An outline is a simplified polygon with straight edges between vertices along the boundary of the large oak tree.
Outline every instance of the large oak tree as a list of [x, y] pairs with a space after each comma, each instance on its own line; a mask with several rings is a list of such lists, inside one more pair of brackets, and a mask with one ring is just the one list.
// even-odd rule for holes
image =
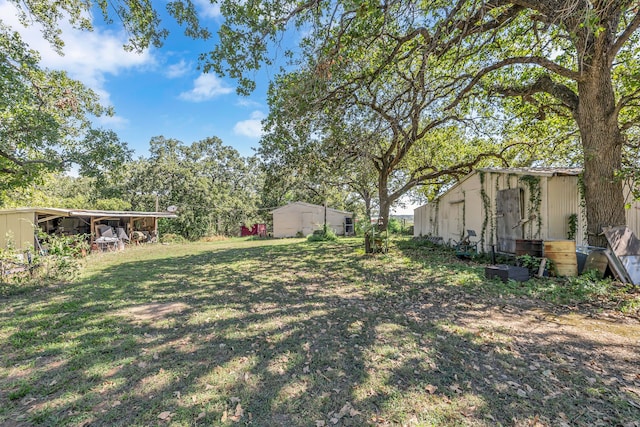
[[129, 158], [129, 151], [113, 132], [91, 128], [89, 117], [107, 112], [99, 103], [96, 94], [62, 72], [40, 68], [38, 53], [30, 50], [17, 33], [0, 23], [0, 116], [0, 192], [35, 182], [49, 172], [66, 170], [72, 164], [78, 164], [83, 172], [98, 174], [112, 166], [116, 167]]
[[[440, 84], [440, 75], [430, 72], [425, 63], [411, 58], [407, 61], [397, 61], [378, 73], [378, 78], [365, 79], [358, 76], [355, 81], [350, 69], [363, 70], [375, 63], [364, 53], [358, 58], [352, 56], [349, 65], [332, 73], [331, 77], [318, 73], [317, 69], [287, 73], [275, 81], [269, 100], [271, 112], [267, 123], [268, 135], [262, 140], [262, 157], [280, 159], [295, 158], [303, 167], [333, 168], [333, 174], [342, 174], [342, 182], [351, 184], [367, 200], [369, 188], [361, 179], [369, 179], [376, 189], [382, 228], [386, 227], [392, 206], [405, 194], [420, 186], [440, 183], [466, 174], [477, 164], [491, 158], [502, 158], [506, 148], [501, 144], [470, 137], [454, 126], [456, 117], [437, 106], [449, 95], [447, 87]], [[375, 52], [371, 47], [367, 53]]]
[[584, 182], [589, 238], [591, 244], [605, 244], [601, 235], [602, 227], [625, 223], [622, 182], [618, 175], [622, 167], [622, 155], [626, 140], [625, 132], [638, 124], [637, 100], [640, 95], [640, 87], [635, 76], [640, 72], [638, 35], [637, 30], [640, 25], [640, 7], [635, 1], [560, 1], [544, 0], [522, 1], [515, 0], [478, 3], [459, 1], [442, 11], [447, 14], [438, 28], [447, 33], [439, 42], [445, 55], [455, 58], [464, 70], [458, 76], [462, 84], [459, 99], [469, 95], [519, 97], [538, 108], [542, 116], [564, 110], [573, 118], [580, 133], [584, 166]]

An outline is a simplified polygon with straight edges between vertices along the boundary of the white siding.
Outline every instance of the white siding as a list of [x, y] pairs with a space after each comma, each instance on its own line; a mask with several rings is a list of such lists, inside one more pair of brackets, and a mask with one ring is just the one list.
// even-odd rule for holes
[[[327, 212], [327, 223], [330, 228], [338, 235], [344, 235], [344, 222], [347, 215], [341, 212], [329, 210]], [[321, 229], [324, 221], [322, 217], [320, 223], [320, 227]]]
[[427, 209], [429, 208], [428, 205], [423, 205], [414, 209], [414, 234], [413, 232], [414, 237], [419, 237], [424, 236], [428, 234], [427, 229], [427, 221], [425, 218]]
[[301, 226], [301, 214], [294, 209], [278, 212], [274, 212], [273, 217], [273, 233], [274, 237], [294, 237], [298, 231], [302, 231]]
[[[414, 212], [415, 229], [414, 235], [442, 237], [445, 243], [459, 240], [462, 232], [471, 229], [477, 232], [476, 240], [484, 239], [484, 250], [488, 251], [496, 239], [496, 203], [497, 191], [506, 189], [519, 188], [523, 190], [522, 208], [523, 234], [525, 239], [566, 239], [569, 231], [569, 215], [577, 214], [578, 224], [575, 237], [577, 245], [586, 244], [586, 221], [579, 189], [578, 177], [574, 175], [538, 176], [540, 188], [540, 204], [538, 209], [532, 207], [530, 186], [520, 178], [525, 174], [486, 171], [474, 172], [441, 196], [438, 200], [419, 207]], [[640, 237], [640, 203], [635, 202], [627, 212], [627, 225]], [[488, 200], [488, 213], [482, 198], [481, 186]], [[483, 222], [487, 221], [483, 236]], [[479, 173], [484, 175], [482, 184]]]
[[[305, 236], [312, 234], [314, 230], [322, 229], [324, 222], [324, 207], [305, 203], [292, 203], [273, 211], [273, 237], [295, 237], [299, 232]], [[343, 235], [345, 218], [353, 216], [349, 213], [342, 212], [327, 207], [327, 226], [339, 235]]]
[[584, 230], [580, 227], [583, 223], [583, 214], [580, 201], [581, 199], [579, 189], [578, 177], [574, 176], [557, 176], [548, 179], [548, 184], [546, 220], [547, 225], [545, 228], [546, 234], [542, 237], [545, 239], [567, 239], [569, 231], [569, 219], [572, 214], [576, 214], [579, 222], [575, 238], [578, 245], [583, 244], [584, 236]]
[[12, 212], [0, 215], [0, 247], [7, 248], [7, 244], [10, 240], [14, 248], [21, 250], [25, 250], [33, 246], [35, 242], [34, 235], [35, 214], [32, 212]]
[[439, 236], [436, 214], [437, 208], [436, 204], [427, 204], [414, 209], [414, 236], [418, 237], [421, 236]]
[[628, 205], [628, 209], [626, 209], [626, 216], [627, 226], [632, 230], [633, 230], [636, 236], [640, 237], [640, 201], [634, 201], [628, 183], [626, 183], [624, 187], [624, 191], [625, 201]]

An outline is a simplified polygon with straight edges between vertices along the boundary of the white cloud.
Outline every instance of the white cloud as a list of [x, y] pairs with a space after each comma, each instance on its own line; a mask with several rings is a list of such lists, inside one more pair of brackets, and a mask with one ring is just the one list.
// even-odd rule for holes
[[118, 115], [110, 116], [105, 115], [95, 118], [96, 122], [102, 125], [112, 129], [120, 129], [125, 128], [129, 124], [129, 120], [126, 118]]
[[220, 95], [231, 93], [233, 88], [225, 85], [224, 81], [212, 74], [205, 74], [203, 73], [194, 80], [194, 87], [189, 91], [181, 93], [179, 97], [184, 100], [196, 102], [200, 102], [212, 99]]
[[262, 104], [256, 101], [246, 98], [239, 98], [235, 105], [237, 105], [241, 107], [249, 107], [254, 108], [263, 106], [262, 105]]
[[247, 120], [237, 122], [234, 128], [234, 134], [246, 136], [252, 138], [260, 138], [264, 133], [261, 122], [262, 119], [265, 118], [265, 114], [260, 111], [255, 111], [251, 114], [251, 118]]
[[0, 0], [0, 15], [5, 23], [20, 33], [24, 41], [32, 48], [40, 53], [42, 66], [49, 68], [67, 71], [72, 78], [79, 80], [99, 94], [103, 103], [109, 104], [109, 93], [105, 90], [106, 73], [115, 75], [124, 70], [154, 63], [152, 55], [147, 50], [143, 53], [126, 52], [123, 48], [126, 38], [125, 32], [119, 33], [97, 29], [92, 32], [73, 29], [68, 22], [62, 22], [60, 26], [63, 33], [62, 37], [65, 43], [63, 50], [65, 56], [60, 56], [42, 36], [40, 25], [32, 25], [26, 28], [20, 24], [15, 7], [5, 0]]
[[195, 3], [198, 7], [198, 11], [201, 17], [208, 18], [217, 18], [221, 16], [220, 6], [218, 3], [214, 4], [209, 0], [195, 0], [194, 4]]
[[170, 65], [166, 68], [165, 75], [169, 78], [176, 78], [181, 77], [187, 74], [191, 69], [191, 65], [183, 59], [180, 62]]

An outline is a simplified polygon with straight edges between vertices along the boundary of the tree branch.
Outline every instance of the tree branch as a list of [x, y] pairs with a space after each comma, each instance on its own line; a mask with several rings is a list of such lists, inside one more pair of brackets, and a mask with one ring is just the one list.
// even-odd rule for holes
[[578, 106], [578, 96], [566, 85], [555, 83], [549, 76], [545, 75], [540, 77], [537, 81], [529, 85], [518, 87], [494, 87], [493, 90], [505, 96], [526, 96], [542, 92], [547, 93], [557, 99], [574, 114], [577, 110]]
[[[524, 8], [519, 5], [512, 5], [504, 12], [494, 17], [489, 21], [475, 26], [473, 23], [480, 21], [486, 16], [489, 16], [488, 12], [513, 3], [508, 0], [501, 0], [490, 3], [483, 3], [483, 6], [479, 8], [473, 16], [456, 22], [450, 22], [448, 18], [445, 22], [445, 32], [451, 32], [458, 29], [461, 32], [444, 44], [442, 48], [443, 52], [454, 46], [458, 46], [463, 39], [472, 34], [481, 34], [499, 28], [509, 21], [515, 18]], [[440, 28], [437, 32], [440, 33]]]
[[[16, 165], [20, 167], [24, 167], [28, 165], [34, 164], [53, 165], [59, 165], [60, 163], [53, 161], [46, 160], [42, 159], [26, 160], [19, 159], [19, 158], [5, 151], [0, 149], [0, 156], [10, 161]], [[9, 170], [5, 169], [4, 172], [11, 173], [15, 174], [21, 172], [18, 170]]]
[[548, 70], [577, 82], [581, 80], [581, 74], [577, 72], [568, 69], [557, 64], [552, 61], [542, 57], [526, 57], [514, 57], [503, 60], [484, 68], [477, 73], [473, 78], [465, 87], [447, 109], [450, 109], [456, 106], [469, 91], [485, 76], [491, 72], [511, 65], [522, 64], [527, 64], [538, 65]]
[[631, 103], [635, 101], [640, 99], [640, 95], [639, 91], [634, 93], [626, 96], [621, 97], [620, 99], [616, 105], [614, 113], [616, 117], [617, 116], [618, 116], [621, 110], [626, 107]]
[[614, 59], [619, 51], [623, 46], [627, 42], [631, 36], [640, 26], [640, 8], [633, 19], [626, 28], [623, 32], [614, 43], [612, 47], [609, 50], [608, 54], [608, 58], [609, 64], [612, 64]]

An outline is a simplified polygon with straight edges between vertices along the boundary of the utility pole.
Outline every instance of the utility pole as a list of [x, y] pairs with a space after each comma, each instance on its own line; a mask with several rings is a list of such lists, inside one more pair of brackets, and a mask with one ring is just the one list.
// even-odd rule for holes
[[322, 193], [324, 197], [324, 218], [323, 229], [323, 233], [327, 234], [327, 194], [326, 185], [323, 181], [322, 186]]

